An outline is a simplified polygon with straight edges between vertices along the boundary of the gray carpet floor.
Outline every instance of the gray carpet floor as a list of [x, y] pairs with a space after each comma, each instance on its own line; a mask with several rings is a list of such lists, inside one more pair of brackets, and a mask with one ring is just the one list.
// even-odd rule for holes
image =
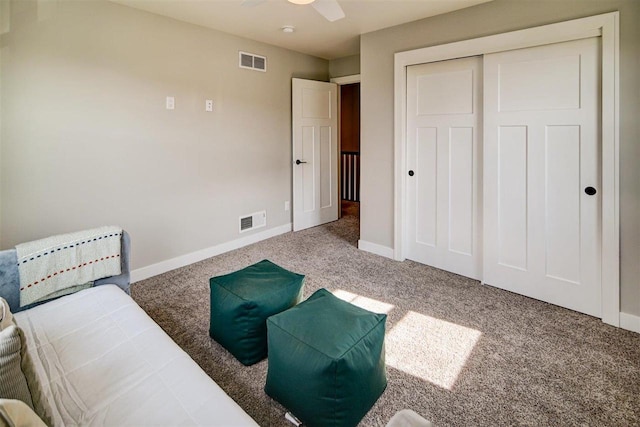
[[266, 360], [250, 367], [243, 366], [208, 336], [209, 300], [208, 278], [229, 273], [266, 258], [288, 269], [306, 275], [305, 298], [320, 288], [326, 288], [357, 305], [387, 314], [387, 389], [359, 425], [383, 427], [397, 410], [411, 408], [439, 426], [497, 426], [518, 425], [541, 426], [640, 426], [640, 335], [604, 324], [598, 319], [481, 284], [476, 281], [410, 261], [397, 262], [356, 249], [359, 226], [356, 216], [347, 216], [336, 222], [295, 233], [288, 233], [136, 283], [132, 287], [132, 295], [141, 306], [239, 405], [262, 426], [291, 426], [284, 419], [284, 409], [263, 392], [267, 366]]

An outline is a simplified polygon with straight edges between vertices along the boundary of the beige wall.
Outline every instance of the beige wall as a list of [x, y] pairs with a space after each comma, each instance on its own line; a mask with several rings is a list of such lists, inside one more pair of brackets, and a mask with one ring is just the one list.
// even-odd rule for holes
[[329, 61], [329, 75], [331, 78], [355, 75], [360, 73], [360, 55], [354, 55], [335, 59]]
[[[132, 234], [134, 269], [239, 238], [238, 216], [266, 209], [269, 228], [291, 223], [290, 212], [284, 212], [284, 202], [291, 199], [291, 77], [328, 80], [328, 61], [102, 1], [66, 1], [34, 3], [22, 0], [12, 4], [11, 31], [2, 36], [1, 90], [2, 116], [0, 163], [1, 218], [0, 244], [3, 249], [39, 237], [106, 224], [120, 224]], [[268, 71], [264, 73], [237, 68], [239, 49], [268, 57]], [[176, 109], [171, 112], [165, 109], [165, 96], [175, 96]], [[215, 113], [204, 113], [205, 99], [213, 99]]]
[[640, 133], [638, 124], [640, 88], [640, 24], [640, 0], [497, 0], [455, 12], [363, 35], [361, 39], [361, 100], [362, 104], [361, 141], [361, 240], [388, 247], [393, 247], [393, 138], [394, 134], [393, 111], [393, 54], [397, 52], [452, 42], [619, 10], [621, 38], [620, 83], [621, 126], [620, 131], [620, 190], [621, 260], [621, 303], [623, 312], [640, 316], [640, 183]]

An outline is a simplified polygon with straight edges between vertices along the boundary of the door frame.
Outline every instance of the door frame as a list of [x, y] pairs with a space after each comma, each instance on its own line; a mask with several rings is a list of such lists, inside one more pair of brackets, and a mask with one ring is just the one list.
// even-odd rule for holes
[[[341, 93], [340, 86], [349, 84], [360, 83], [361, 81], [361, 74], [355, 74], [346, 76], [331, 78], [329, 82], [338, 84], [337, 98], [338, 106], [338, 149], [339, 153], [337, 170], [338, 178], [338, 202], [341, 206], [342, 196], [342, 177], [341, 173], [342, 169], [341, 152], [342, 143], [341, 138]], [[342, 218], [342, 209], [340, 206], [338, 217]]]
[[394, 176], [394, 259], [401, 261], [405, 259], [406, 247], [405, 225], [406, 219], [406, 95], [407, 81], [406, 66], [479, 55], [601, 36], [602, 55], [601, 96], [602, 167], [602, 301], [602, 322], [620, 327], [619, 230], [619, 11], [593, 16], [489, 36], [397, 53], [394, 56]]

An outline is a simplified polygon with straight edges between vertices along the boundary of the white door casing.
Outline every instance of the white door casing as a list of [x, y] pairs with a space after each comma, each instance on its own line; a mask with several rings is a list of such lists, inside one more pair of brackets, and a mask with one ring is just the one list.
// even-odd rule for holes
[[[590, 38], [581, 40], [486, 55], [484, 59], [484, 283], [595, 316], [601, 316], [601, 286], [600, 163], [600, 112], [599, 91], [600, 38]], [[589, 186], [597, 192], [592, 195], [584, 193]]]
[[482, 94], [481, 57], [472, 57], [407, 67], [407, 196], [407, 258], [475, 279], [482, 279], [481, 235], [482, 213], [480, 208], [481, 172], [479, 157], [481, 150], [481, 104]]
[[293, 230], [296, 231], [337, 220], [339, 209], [337, 178], [338, 155], [337, 138], [337, 84], [293, 78], [292, 83], [292, 119], [293, 193]]

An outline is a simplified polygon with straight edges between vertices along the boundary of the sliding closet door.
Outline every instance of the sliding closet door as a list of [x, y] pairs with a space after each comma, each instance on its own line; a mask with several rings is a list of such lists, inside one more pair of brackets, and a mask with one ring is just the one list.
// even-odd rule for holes
[[406, 240], [407, 258], [476, 279], [481, 279], [481, 212], [480, 207], [481, 172], [479, 154], [481, 150], [479, 138], [481, 134], [481, 57], [473, 57], [407, 67], [407, 229]]
[[601, 314], [601, 231], [600, 163], [600, 38], [593, 38], [576, 41], [486, 55], [484, 62], [484, 226], [484, 283], [596, 316]]

